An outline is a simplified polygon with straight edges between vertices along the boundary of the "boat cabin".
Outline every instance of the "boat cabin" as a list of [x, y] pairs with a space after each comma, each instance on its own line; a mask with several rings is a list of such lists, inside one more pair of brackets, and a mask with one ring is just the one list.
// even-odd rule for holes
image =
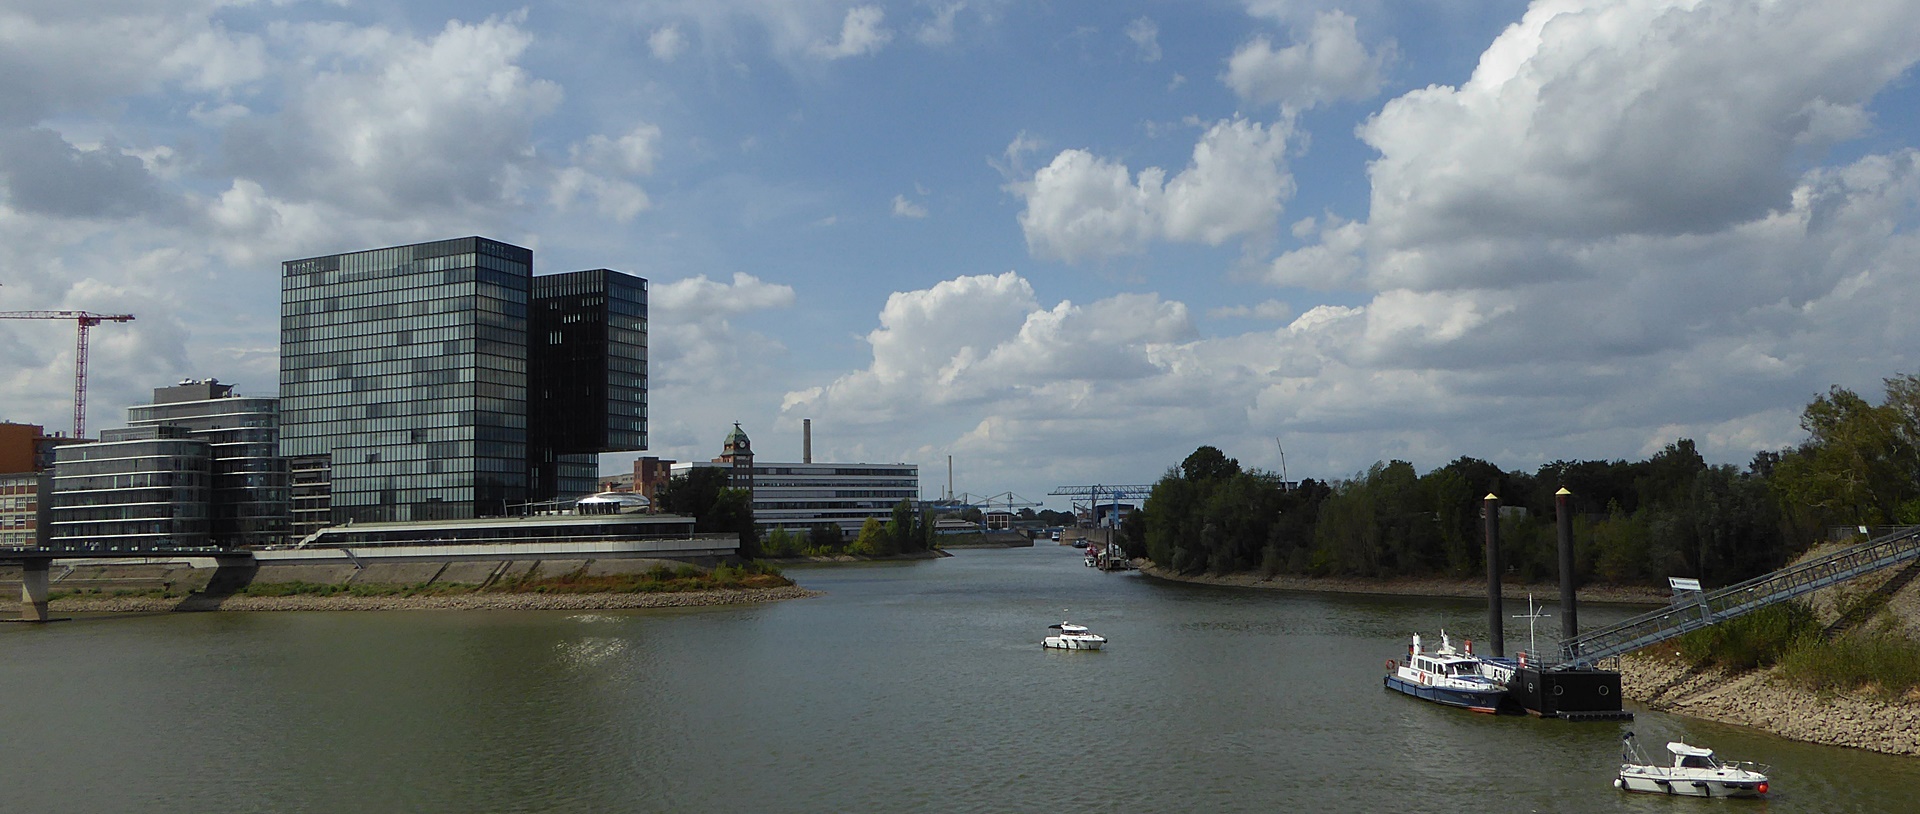
[[1712, 758], [1713, 753], [1711, 749], [1696, 747], [1680, 742], [1670, 742], [1666, 745], [1674, 757], [1673, 766], [1677, 768], [1687, 768], [1712, 769], [1719, 768], [1719, 763]]

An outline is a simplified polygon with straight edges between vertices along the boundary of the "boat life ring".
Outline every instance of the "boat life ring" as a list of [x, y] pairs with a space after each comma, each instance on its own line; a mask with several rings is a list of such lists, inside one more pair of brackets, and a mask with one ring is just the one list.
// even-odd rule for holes
[[1390, 659], [1385, 660], [1385, 668], [1390, 671], [1396, 670], [1397, 666], [1396, 660]]
[[1523, 650], [1518, 653], [1518, 665], [1522, 667], [1527, 666], [1527, 656], [1526, 651]]

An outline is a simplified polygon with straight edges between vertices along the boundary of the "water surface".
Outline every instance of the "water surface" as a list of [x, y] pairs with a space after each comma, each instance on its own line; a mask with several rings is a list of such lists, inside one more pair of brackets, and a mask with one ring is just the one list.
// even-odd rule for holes
[[[791, 570], [790, 575], [827, 596], [760, 606], [593, 612], [385, 612], [169, 614], [88, 618], [50, 626], [0, 626], [1, 811], [197, 812], [1248, 811], [1731, 811], [1908, 812], [1920, 783], [1920, 760], [1794, 743], [1752, 731], [1644, 711], [1632, 725], [1480, 716], [1382, 691], [1383, 661], [1400, 655], [1411, 632], [1471, 634], [1485, 626], [1484, 606], [1473, 600], [1379, 598], [1186, 586], [1085, 569], [1076, 550], [1046, 545], [1030, 549], [964, 551], [938, 561]], [[1775, 797], [1764, 805], [1623, 795], [1610, 787], [1620, 731], [1631, 726], [1650, 747], [1678, 738], [1774, 765]], [[1103, 652], [1043, 651], [1044, 626], [1067, 617], [1111, 638]], [[1581, 620], [1593, 626], [1631, 614], [1634, 608], [1584, 607]], [[1516, 648], [1527, 636], [1521, 622], [1506, 634]]]

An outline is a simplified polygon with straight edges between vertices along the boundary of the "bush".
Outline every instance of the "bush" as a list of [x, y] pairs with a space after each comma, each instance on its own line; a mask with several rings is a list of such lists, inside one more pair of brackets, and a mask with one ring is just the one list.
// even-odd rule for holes
[[1794, 650], [1819, 640], [1820, 627], [1811, 610], [1800, 602], [1784, 602], [1687, 634], [1678, 640], [1678, 648], [1683, 657], [1696, 665], [1719, 666], [1738, 671], [1774, 666]]
[[1781, 662], [1781, 676], [1791, 683], [1818, 692], [1868, 689], [1889, 697], [1900, 697], [1920, 686], [1920, 643], [1893, 631], [1861, 631], [1830, 641], [1813, 640], [1787, 654]]

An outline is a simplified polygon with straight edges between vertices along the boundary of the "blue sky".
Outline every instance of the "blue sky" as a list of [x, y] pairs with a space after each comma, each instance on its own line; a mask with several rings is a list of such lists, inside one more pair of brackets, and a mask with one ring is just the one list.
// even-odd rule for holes
[[[1151, 481], [1202, 442], [1272, 469], [1284, 444], [1290, 476], [1338, 479], [1395, 457], [1429, 470], [1465, 454], [1524, 469], [1560, 458], [1640, 458], [1683, 436], [1727, 464], [1799, 441], [1798, 409], [1835, 383], [1877, 396], [1881, 378], [1915, 371], [1919, 92], [1914, 88], [1920, 9], [1909, 2], [1542, 0], [1538, 2], [859, 2], [736, 0], [552, 4], [15, 0], [0, 6], [0, 311], [69, 308], [137, 313], [139, 321], [95, 330], [91, 426], [113, 426], [156, 385], [213, 375], [255, 394], [274, 391], [280, 260], [476, 233], [535, 248], [538, 272], [610, 266], [652, 281], [652, 454], [710, 458], [736, 419], [773, 458], [798, 457], [800, 419], [813, 418], [818, 458], [921, 463], [932, 495], [954, 455], [958, 490], [1043, 497], [1054, 485]], [[71, 330], [62, 324], [0, 321], [0, 418], [64, 428], [70, 408]]]

